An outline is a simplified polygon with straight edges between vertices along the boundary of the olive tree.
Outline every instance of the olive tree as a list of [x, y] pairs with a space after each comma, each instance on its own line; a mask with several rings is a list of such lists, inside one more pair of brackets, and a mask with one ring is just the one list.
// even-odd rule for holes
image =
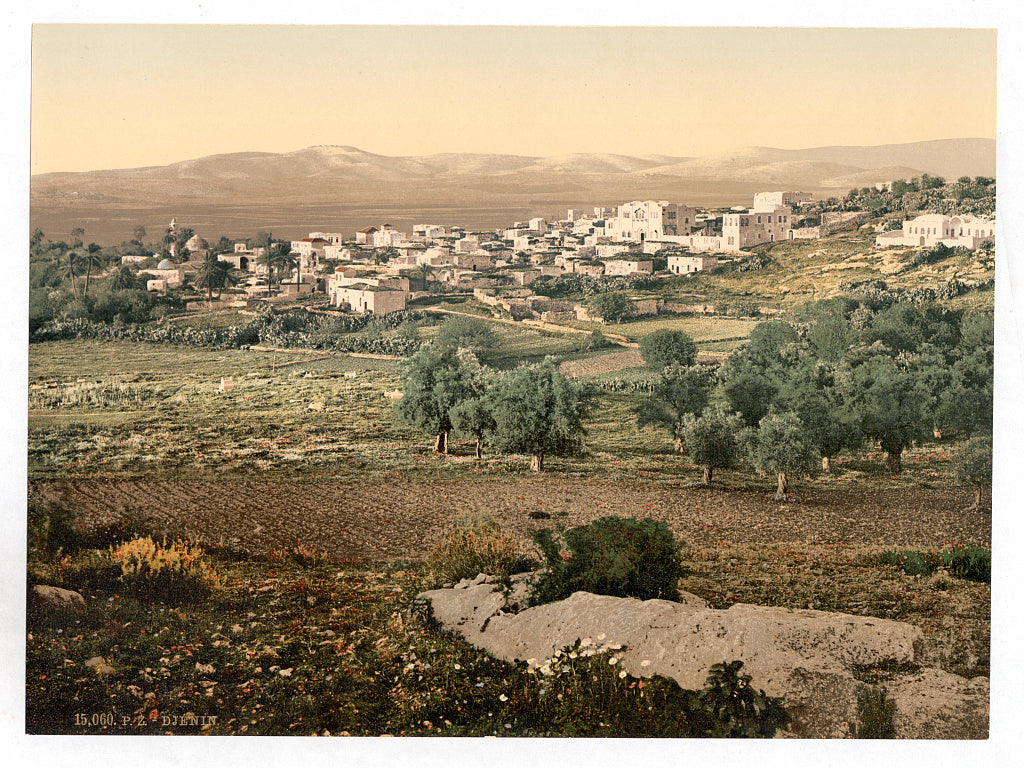
[[986, 490], [991, 491], [993, 454], [991, 437], [986, 436], [977, 436], [972, 438], [958, 448], [952, 455], [954, 479], [959, 483], [973, 487], [975, 494], [973, 504], [965, 511], [980, 511], [983, 507], [983, 499]]
[[653, 332], [642, 338], [639, 344], [639, 352], [646, 366], [651, 369], [659, 371], [671, 365], [678, 365], [684, 367], [692, 366], [696, 362], [697, 348], [692, 339], [684, 332], [667, 328]]
[[722, 409], [706, 410], [699, 416], [688, 414], [684, 416], [682, 429], [683, 437], [693, 462], [703, 467], [703, 482], [710, 485], [713, 475], [713, 470], [719, 468], [728, 468], [734, 465], [737, 454], [737, 435], [741, 427], [740, 418], [734, 414], [727, 414]]
[[771, 414], [762, 419], [757, 429], [747, 428], [741, 433], [740, 440], [750, 462], [758, 472], [776, 475], [778, 482], [775, 500], [787, 499], [789, 493], [788, 476], [797, 473], [811, 474], [816, 471], [820, 457], [798, 416], [794, 413]]
[[493, 423], [490, 439], [495, 448], [501, 452], [531, 454], [531, 470], [542, 471], [545, 454], [572, 455], [581, 451], [583, 433], [582, 418], [587, 408], [587, 398], [581, 390], [559, 372], [553, 360], [549, 358], [540, 364], [520, 366], [503, 378], [491, 398]]
[[448, 434], [453, 429], [452, 412], [459, 404], [482, 394], [479, 390], [479, 380], [476, 376], [475, 357], [470, 352], [424, 346], [403, 364], [401, 384], [402, 396], [395, 404], [395, 413], [399, 421], [435, 435], [434, 451], [443, 454], [448, 452]]

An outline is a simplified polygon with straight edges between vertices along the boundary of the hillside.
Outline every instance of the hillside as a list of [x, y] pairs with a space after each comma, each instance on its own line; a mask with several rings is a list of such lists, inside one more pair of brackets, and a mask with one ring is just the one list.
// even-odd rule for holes
[[549, 157], [462, 153], [396, 157], [375, 154], [349, 146], [317, 146], [283, 154], [252, 152], [212, 155], [162, 166], [37, 175], [31, 180], [31, 224], [55, 238], [65, 237], [75, 225], [84, 227], [90, 240], [106, 244], [127, 238], [135, 224], [159, 228], [176, 215], [207, 236], [242, 235], [267, 227], [285, 236], [299, 236], [313, 229], [352, 230], [385, 219], [400, 227], [422, 218], [489, 229], [529, 216], [561, 217], [567, 207], [589, 208], [639, 198], [659, 198], [706, 206], [748, 204], [753, 193], [765, 189], [798, 189], [824, 198], [848, 188], [928, 173], [948, 177], [995, 174], [995, 141], [986, 139], [953, 139], [871, 147], [825, 147], [796, 150], [754, 147], [702, 158], [657, 155], [573, 154]]

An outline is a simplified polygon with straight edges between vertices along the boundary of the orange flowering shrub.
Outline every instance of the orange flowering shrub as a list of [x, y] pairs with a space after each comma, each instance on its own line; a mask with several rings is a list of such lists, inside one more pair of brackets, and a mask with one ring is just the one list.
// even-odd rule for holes
[[219, 576], [205, 558], [203, 548], [185, 541], [177, 540], [170, 543], [165, 539], [159, 543], [148, 536], [131, 540], [110, 548], [111, 558], [121, 567], [121, 578], [128, 588], [139, 595], [159, 599], [185, 599], [201, 597], [207, 593], [211, 587], [219, 583]]
[[472, 578], [481, 573], [496, 576], [506, 576], [529, 569], [533, 565], [527, 557], [520, 553], [513, 537], [502, 533], [498, 525], [489, 519], [465, 521], [448, 533], [429, 552], [427, 562], [429, 568], [441, 582], [455, 582], [467, 578]]

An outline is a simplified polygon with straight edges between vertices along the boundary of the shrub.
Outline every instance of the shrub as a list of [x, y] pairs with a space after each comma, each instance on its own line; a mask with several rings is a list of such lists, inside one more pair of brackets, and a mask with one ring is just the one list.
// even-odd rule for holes
[[160, 544], [148, 536], [131, 540], [109, 549], [111, 557], [121, 568], [121, 581], [140, 598], [188, 601], [204, 597], [212, 586], [220, 582], [218, 575], [205, 559], [203, 549], [180, 540], [168, 544], [165, 538]]
[[858, 693], [858, 710], [859, 725], [851, 723], [849, 726], [852, 737], [860, 739], [889, 739], [896, 738], [894, 719], [896, 707], [894, 702], [887, 700], [885, 691], [876, 691], [870, 688], [863, 688]]
[[991, 550], [984, 546], [973, 545], [958, 545], [936, 552], [921, 553], [909, 550], [901, 552], [889, 551], [883, 552], [881, 556], [882, 564], [899, 566], [907, 575], [929, 575], [944, 567], [952, 576], [987, 583], [991, 583]]
[[615, 596], [643, 599], [678, 599], [677, 583], [682, 573], [678, 546], [666, 524], [659, 521], [610, 516], [598, 519], [589, 525], [573, 528], [562, 534], [566, 550], [562, 553], [549, 529], [538, 531], [534, 538], [547, 560], [548, 572], [535, 583], [531, 591], [530, 602], [535, 605], [561, 600], [578, 591]]
[[49, 557], [77, 550], [77, 541], [72, 524], [72, 511], [64, 505], [45, 501], [35, 496], [30, 496], [28, 502], [28, 516], [27, 527], [29, 556]]
[[965, 546], [956, 546], [940, 553], [942, 565], [954, 576], [961, 578], [987, 583], [991, 583], [991, 550], [974, 544]]
[[738, 674], [744, 662], [737, 660], [732, 662], [713, 665], [709, 671], [706, 687], [701, 691], [690, 695], [689, 700], [690, 717], [695, 735], [710, 737], [752, 737], [771, 738], [779, 728], [786, 728], [792, 720], [778, 699], [767, 696], [763, 690], [756, 690], [750, 686], [751, 676]]
[[506, 576], [528, 570], [534, 565], [528, 558], [519, 552], [513, 538], [502, 533], [498, 525], [489, 519], [470, 519], [462, 522], [453, 530], [448, 532], [443, 538], [428, 554], [427, 563], [428, 567], [441, 583], [456, 582], [483, 573], [496, 576]]

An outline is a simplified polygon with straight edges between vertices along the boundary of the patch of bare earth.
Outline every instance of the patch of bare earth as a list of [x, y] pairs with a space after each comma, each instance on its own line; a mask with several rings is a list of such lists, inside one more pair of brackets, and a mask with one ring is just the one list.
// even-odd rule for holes
[[233, 538], [249, 549], [261, 552], [299, 544], [338, 558], [421, 559], [445, 532], [466, 516], [489, 516], [528, 549], [536, 529], [574, 526], [608, 515], [664, 520], [678, 539], [692, 546], [781, 543], [878, 545], [895, 548], [932, 548], [956, 541], [991, 545], [991, 514], [961, 511], [973, 500], [969, 491], [910, 488], [871, 495], [844, 491], [801, 491], [796, 501], [778, 504], [760, 492], [712, 488], [679, 488], [623, 482], [544, 477], [498, 481], [402, 482], [350, 482], [325, 480], [294, 482], [39, 481], [30, 483], [30, 492], [69, 504], [78, 514], [89, 516], [112, 511], [129, 511], [152, 523], [156, 529], [212, 542]]

